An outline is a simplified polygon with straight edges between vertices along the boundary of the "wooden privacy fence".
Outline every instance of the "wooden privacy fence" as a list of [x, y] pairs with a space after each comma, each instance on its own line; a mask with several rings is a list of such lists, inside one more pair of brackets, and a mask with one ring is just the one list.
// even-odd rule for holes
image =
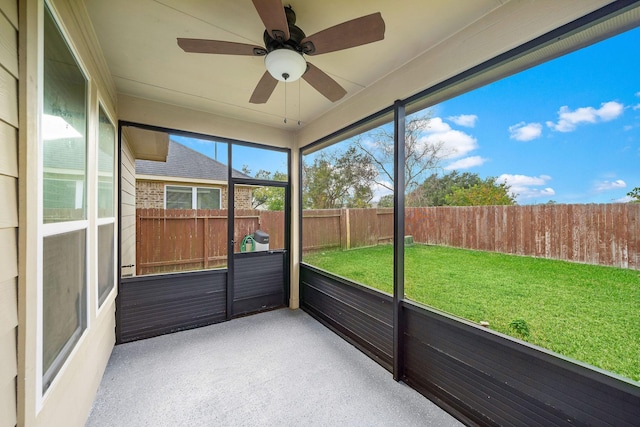
[[[227, 262], [227, 210], [136, 209], [136, 274], [140, 275], [211, 268], [225, 266]], [[258, 229], [269, 233], [271, 250], [284, 248], [284, 212], [235, 209], [234, 252], [239, 252], [242, 238]]]
[[405, 216], [405, 231], [417, 242], [429, 244], [490, 251], [628, 268], [640, 270], [640, 204], [612, 204], [550, 205], [449, 207], [407, 208]]
[[325, 249], [348, 249], [367, 246], [372, 246], [383, 243], [391, 243], [393, 238], [393, 208], [383, 209], [337, 209], [315, 210], [304, 210], [302, 227], [303, 251], [307, 252]]
[[[586, 205], [541, 205], [407, 208], [405, 212], [405, 234], [414, 236], [414, 242], [613, 266], [640, 270], [640, 204], [590, 204]], [[137, 209], [136, 270], [138, 275], [226, 266], [227, 232], [227, 210], [183, 210]], [[337, 209], [304, 211], [302, 229], [303, 251], [357, 248], [391, 242], [393, 237], [393, 209]], [[236, 210], [234, 251], [238, 252], [241, 239], [259, 228], [270, 235], [270, 249], [285, 248], [284, 233], [284, 211]]]

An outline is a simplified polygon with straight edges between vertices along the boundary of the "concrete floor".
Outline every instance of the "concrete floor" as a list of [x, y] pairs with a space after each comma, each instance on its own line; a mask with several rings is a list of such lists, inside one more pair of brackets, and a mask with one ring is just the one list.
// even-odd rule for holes
[[457, 426], [461, 424], [434, 404], [404, 384], [395, 382], [389, 372], [301, 310], [281, 309], [202, 328], [116, 346], [111, 356], [86, 426], [335, 426]]

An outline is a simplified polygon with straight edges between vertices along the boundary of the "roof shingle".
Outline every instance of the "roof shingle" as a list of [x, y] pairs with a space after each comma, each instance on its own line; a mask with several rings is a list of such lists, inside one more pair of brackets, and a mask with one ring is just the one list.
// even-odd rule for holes
[[[135, 160], [136, 174], [141, 175], [150, 175], [209, 180], [226, 181], [228, 177], [226, 165], [174, 141], [170, 139], [168, 153], [166, 162], [139, 160]], [[250, 176], [234, 169], [232, 173], [234, 178], [250, 178]]]

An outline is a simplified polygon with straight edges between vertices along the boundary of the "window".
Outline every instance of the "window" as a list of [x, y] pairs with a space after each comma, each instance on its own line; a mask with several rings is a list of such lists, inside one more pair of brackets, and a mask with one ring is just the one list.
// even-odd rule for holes
[[415, 244], [405, 247], [404, 288], [406, 298], [482, 325], [493, 330], [639, 382], [640, 378], [640, 340], [629, 338], [640, 336], [638, 317], [640, 281], [636, 252], [638, 231], [627, 225], [640, 214], [640, 206], [630, 202], [629, 190], [640, 183], [640, 132], [639, 121], [640, 99], [637, 55], [628, 55], [629, 48], [640, 44], [640, 29], [635, 29], [440, 103], [406, 117], [406, 129], [420, 129], [419, 139], [432, 147], [431, 162], [435, 167], [413, 187], [406, 188], [405, 231]]
[[[390, 294], [393, 294], [393, 275], [394, 173], [393, 169], [394, 151], [393, 124], [388, 122], [392, 117], [388, 114], [349, 132], [333, 144], [318, 148], [312, 147], [303, 152], [302, 181], [302, 198], [303, 212], [302, 216], [303, 262], [359, 283]], [[363, 256], [371, 261], [362, 263]]]
[[41, 156], [42, 174], [41, 180], [42, 224], [41, 228], [42, 242], [41, 292], [42, 306], [40, 329], [43, 343], [41, 358], [42, 392], [47, 390], [87, 326], [87, 231], [88, 227], [87, 208], [87, 143], [86, 134], [87, 124], [86, 113], [87, 81], [49, 10], [45, 6], [44, 34], [43, 110], [41, 116], [42, 152]]
[[166, 209], [220, 209], [221, 203], [221, 193], [220, 188], [208, 187], [193, 187], [171, 186], [167, 185], [165, 188], [165, 205]]
[[99, 111], [98, 144], [98, 186], [97, 190], [98, 218], [98, 304], [102, 305], [113, 288], [115, 279], [115, 247], [114, 243], [115, 237], [114, 189], [115, 177], [115, 129], [101, 105]]

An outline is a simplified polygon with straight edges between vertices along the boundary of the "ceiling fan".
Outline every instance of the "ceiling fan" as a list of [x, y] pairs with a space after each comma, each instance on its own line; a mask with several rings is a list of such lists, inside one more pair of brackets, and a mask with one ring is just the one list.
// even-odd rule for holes
[[291, 6], [283, 7], [281, 0], [252, 0], [255, 7], [266, 29], [264, 33], [264, 47], [247, 44], [215, 40], [184, 38], [178, 38], [177, 43], [186, 52], [254, 56], [265, 56], [266, 71], [258, 83], [250, 99], [250, 103], [259, 104], [266, 103], [280, 81], [290, 82], [297, 80], [301, 77], [314, 88], [332, 102], [336, 102], [346, 94], [346, 90], [324, 72], [305, 60], [304, 55], [312, 56], [347, 49], [384, 39], [385, 24], [379, 12], [345, 22], [308, 36], [295, 24], [296, 16]]

